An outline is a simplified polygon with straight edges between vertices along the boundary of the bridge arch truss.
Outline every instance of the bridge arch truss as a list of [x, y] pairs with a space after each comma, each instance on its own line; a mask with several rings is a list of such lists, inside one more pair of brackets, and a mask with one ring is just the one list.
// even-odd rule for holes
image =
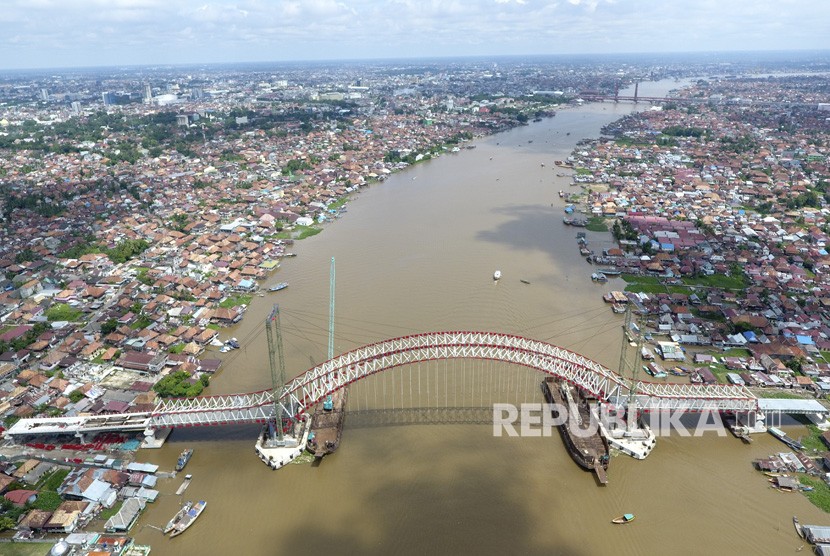
[[[340, 355], [313, 368], [289, 382], [279, 399], [290, 416], [302, 416], [331, 393], [352, 383], [385, 370], [420, 362], [459, 358], [501, 361], [531, 368], [565, 380], [605, 402], [622, 403], [630, 393], [629, 382], [616, 373], [594, 361], [569, 350], [544, 342], [513, 335], [487, 332], [454, 331], [450, 332], [433, 332], [399, 337], [364, 346]], [[733, 385], [702, 385], [659, 383], [640, 381], [635, 384], [635, 398], [638, 408], [643, 411], [671, 410], [744, 412], [758, 410], [757, 398], [746, 387]]]
[[[308, 370], [286, 384], [277, 400], [290, 418], [302, 419], [328, 395], [355, 382], [390, 369], [417, 363], [450, 359], [471, 359], [500, 361], [526, 367], [568, 381], [605, 403], [622, 404], [629, 398], [629, 382], [604, 366], [572, 351], [544, 342], [513, 335], [488, 332], [452, 331], [426, 333], [399, 337], [363, 346], [342, 354]], [[106, 431], [151, 430], [161, 428], [265, 422], [275, 416], [274, 392], [265, 390], [259, 392], [162, 400], [151, 413], [133, 413], [99, 416], [21, 419], [5, 433], [9, 437], [69, 433], [82, 434]], [[640, 381], [635, 384], [635, 402], [640, 411], [682, 410], [697, 411], [753, 412], [759, 409], [759, 401], [746, 387], [734, 385], [702, 385], [659, 383]]]

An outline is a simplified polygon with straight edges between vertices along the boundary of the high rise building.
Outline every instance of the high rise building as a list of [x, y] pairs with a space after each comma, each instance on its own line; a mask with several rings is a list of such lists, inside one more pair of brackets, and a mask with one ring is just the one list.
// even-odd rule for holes
[[153, 98], [151, 85], [149, 83], [145, 83], [144, 88], [144, 99], [147, 104], [151, 103]]

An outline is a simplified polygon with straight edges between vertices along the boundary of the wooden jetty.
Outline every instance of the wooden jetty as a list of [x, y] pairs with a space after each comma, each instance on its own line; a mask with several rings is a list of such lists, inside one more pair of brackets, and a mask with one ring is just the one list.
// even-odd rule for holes
[[192, 479], [192, 475], [188, 474], [189, 475], [186, 475], [184, 480], [177, 490], [175, 495], [182, 495], [186, 490], [189, 486]]
[[318, 459], [332, 453], [339, 447], [345, 418], [345, 411], [347, 394], [346, 387], [332, 393], [331, 409], [325, 409], [324, 404], [319, 405], [312, 418], [311, 427], [307, 444], [307, 448]]
[[556, 419], [560, 417], [557, 413], [558, 409], [566, 408], [567, 418], [565, 422], [557, 426], [566, 448], [574, 461], [584, 469], [594, 472], [599, 482], [604, 485], [608, 483], [607, 470], [610, 459], [610, 451], [607, 439], [601, 433], [598, 427], [590, 436], [581, 430], [589, 426], [592, 418], [589, 400], [583, 397], [577, 388], [566, 382], [562, 382], [553, 377], [546, 377], [541, 386], [544, 397], [547, 403], [554, 405], [552, 418]]

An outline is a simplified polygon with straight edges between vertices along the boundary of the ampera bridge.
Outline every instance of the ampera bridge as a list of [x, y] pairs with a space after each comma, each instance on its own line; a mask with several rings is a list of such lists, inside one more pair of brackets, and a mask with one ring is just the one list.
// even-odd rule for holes
[[[669, 411], [705, 411], [757, 416], [767, 412], [800, 413], [823, 417], [827, 410], [815, 400], [793, 400], [759, 399], [745, 386], [723, 384], [705, 385], [633, 381], [575, 352], [541, 341], [515, 335], [492, 332], [448, 331], [408, 335], [366, 345], [342, 354], [309, 369], [277, 389], [237, 394], [161, 400], [152, 412], [66, 417], [21, 419], [5, 432], [6, 437], [18, 442], [38, 436], [73, 435], [82, 439], [104, 432], [142, 431], [151, 439], [157, 432], [183, 427], [282, 422], [279, 443], [272, 445], [279, 451], [262, 458], [276, 468], [301, 453], [304, 441], [292, 437], [316, 406], [335, 392], [370, 377], [419, 364], [455, 360], [495, 361], [508, 364], [502, 374], [520, 367], [569, 382], [602, 404], [623, 404], [629, 400], [638, 412]], [[409, 385], [402, 376], [397, 387], [422, 406], [425, 398], [432, 407], [449, 404], [433, 391], [441, 380], [439, 364], [432, 379], [433, 393], [420, 375], [409, 374]], [[464, 391], [473, 391], [491, 378], [483, 378], [472, 364]], [[274, 464], [274, 457], [286, 459]]]

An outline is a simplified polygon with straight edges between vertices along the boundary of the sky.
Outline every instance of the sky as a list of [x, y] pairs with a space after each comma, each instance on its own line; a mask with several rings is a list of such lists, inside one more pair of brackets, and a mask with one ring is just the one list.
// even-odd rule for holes
[[519, 55], [830, 49], [830, 0], [0, 0], [0, 69], [207, 63]]

